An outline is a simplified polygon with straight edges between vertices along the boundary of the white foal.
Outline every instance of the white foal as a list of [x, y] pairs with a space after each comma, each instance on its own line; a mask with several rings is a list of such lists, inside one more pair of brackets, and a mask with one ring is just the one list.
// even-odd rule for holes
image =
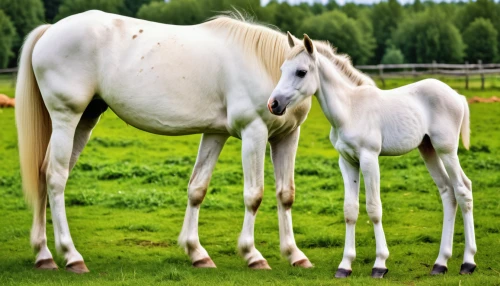
[[[467, 101], [448, 86], [440, 81], [429, 79], [389, 91], [383, 91], [372, 85], [354, 86], [333, 62], [333, 58], [324, 53], [317, 53], [317, 43], [313, 43], [305, 34], [304, 44], [295, 45], [290, 41], [293, 48], [282, 66], [282, 77], [267, 103], [273, 114], [282, 114], [284, 109], [292, 107], [315, 93], [324, 113], [332, 126], [330, 140], [340, 154], [339, 163], [344, 180], [345, 192], [344, 212], [346, 225], [346, 234], [344, 254], [335, 277], [348, 277], [352, 271], [351, 265], [356, 256], [355, 247], [355, 224], [358, 218], [360, 169], [364, 176], [366, 193], [366, 208], [374, 227], [376, 242], [376, 259], [372, 272], [372, 277], [381, 278], [387, 273], [386, 263], [389, 253], [382, 225], [382, 206], [380, 198], [380, 176], [378, 156], [401, 155], [418, 148], [432, 177], [440, 192], [444, 209], [444, 219], [440, 251], [431, 274], [438, 274], [447, 272], [447, 262], [452, 254], [453, 234], [457, 202], [462, 211], [465, 233], [465, 251], [460, 274], [471, 274], [475, 268], [474, 257], [476, 250], [472, 209], [473, 205], [471, 182], [462, 171], [457, 154], [459, 137], [461, 134], [464, 147], [469, 148], [469, 111]], [[326, 49], [322, 43], [321, 49]]]
[[219, 155], [228, 137], [232, 136], [242, 139], [245, 216], [238, 247], [249, 267], [256, 269], [270, 269], [269, 265], [254, 245], [254, 227], [257, 211], [262, 199], [264, 184], [264, 159], [267, 141], [271, 143], [272, 157], [275, 171], [281, 251], [292, 265], [311, 268], [309, 260], [296, 245], [293, 233], [291, 211], [295, 191], [293, 170], [299, 135], [299, 126], [306, 118], [311, 103], [309, 99], [294, 108], [282, 119], [267, 113], [267, 100], [279, 78], [279, 67], [289, 49], [285, 35], [268, 28], [223, 17], [199, 25], [189, 26], [166, 25], [95, 11], [87, 11], [64, 19], [53, 25], [43, 25], [31, 32], [25, 41], [20, 61], [16, 93], [16, 117], [24, 192], [34, 208], [31, 242], [37, 254], [35, 266], [41, 269], [53, 269], [57, 267], [47, 246], [45, 218], [47, 195], [50, 202], [57, 250], [64, 257], [67, 269], [74, 272], [88, 272], [87, 268], [71, 237], [65, 211], [64, 194], [66, 182], [70, 173], [101, 115], [109, 106], [116, 114], [130, 125], [148, 132], [164, 135], [179, 135], [203, 133], [196, 162], [188, 187], [188, 204], [179, 242], [185, 249], [195, 267], [215, 267], [213, 261], [200, 243], [198, 233], [198, 213]]

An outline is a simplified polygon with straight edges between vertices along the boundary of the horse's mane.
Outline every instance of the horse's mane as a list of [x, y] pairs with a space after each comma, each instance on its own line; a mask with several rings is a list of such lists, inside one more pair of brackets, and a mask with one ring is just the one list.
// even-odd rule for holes
[[223, 30], [227, 31], [228, 40], [238, 42], [243, 48], [246, 55], [252, 55], [261, 61], [262, 65], [275, 82], [278, 82], [280, 77], [280, 68], [284, 61], [286, 53], [289, 49], [286, 38], [283, 34], [277, 31], [259, 24], [254, 23], [250, 20], [244, 18], [240, 13], [236, 14], [233, 13], [229, 15], [222, 15], [214, 17], [208, 22], [203, 24], [215, 30]]
[[[247, 55], [252, 55], [259, 59], [266, 70], [275, 82], [278, 82], [281, 75], [280, 68], [287, 56], [296, 55], [304, 50], [303, 45], [297, 45], [290, 51], [286, 36], [281, 32], [254, 22], [246, 17], [238, 11], [226, 13], [212, 18], [207, 22], [203, 24], [212, 29], [217, 30], [226, 30], [228, 39], [240, 43]], [[347, 78], [357, 85], [375, 85], [373, 81], [369, 77], [353, 67], [349, 56], [342, 54], [336, 54], [336, 49], [327, 42], [319, 41], [314, 41], [317, 51], [332, 61]]]

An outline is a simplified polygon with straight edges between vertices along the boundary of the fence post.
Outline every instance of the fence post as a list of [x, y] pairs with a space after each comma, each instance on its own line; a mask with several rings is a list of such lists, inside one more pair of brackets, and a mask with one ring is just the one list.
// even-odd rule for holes
[[480, 72], [481, 82], [481, 90], [484, 90], [485, 86], [485, 79], [482, 66], [482, 60], [478, 60], [478, 68]]
[[379, 64], [378, 66], [379, 72], [379, 76], [383, 86], [385, 89], [386, 84], [385, 86], [385, 81], [383, 76], [383, 72], [384, 66], [383, 64]]
[[417, 77], [416, 69], [414, 65], [412, 65], [412, 73], [414, 77]]
[[465, 89], [468, 90], [469, 88], [469, 75], [468, 71], [469, 71], [468, 65], [468, 61], [465, 61]]
[[436, 62], [434, 59], [432, 62], [432, 72], [434, 76], [436, 73], [437, 67], [436, 66]]

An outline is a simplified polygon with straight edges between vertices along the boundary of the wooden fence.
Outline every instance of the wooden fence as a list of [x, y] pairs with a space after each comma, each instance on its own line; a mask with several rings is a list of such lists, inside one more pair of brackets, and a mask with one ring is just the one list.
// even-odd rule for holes
[[477, 64], [470, 64], [466, 61], [465, 64], [439, 64], [434, 61], [432, 64], [413, 64], [363, 65], [356, 66], [357, 69], [367, 72], [368, 75], [373, 76], [378, 76], [382, 82], [382, 83], [385, 88], [385, 79], [411, 76], [415, 77], [425, 75], [442, 75], [452, 77], [465, 77], [465, 88], [469, 89], [469, 76], [475, 75], [479, 75], [481, 79], [481, 89], [484, 89], [485, 79], [485, 75], [492, 74], [500, 74], [500, 64], [484, 64], [479, 60]]

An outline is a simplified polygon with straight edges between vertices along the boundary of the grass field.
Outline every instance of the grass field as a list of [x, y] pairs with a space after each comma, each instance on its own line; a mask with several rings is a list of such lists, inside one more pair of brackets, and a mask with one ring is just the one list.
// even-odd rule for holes
[[[429, 273], [438, 254], [442, 220], [442, 207], [438, 193], [417, 151], [401, 157], [381, 158], [381, 187], [385, 233], [391, 255], [387, 263], [390, 272], [383, 281], [375, 281], [369, 277], [375, 257], [375, 245], [373, 229], [364, 208], [364, 191], [362, 187], [360, 214], [357, 226], [357, 258], [353, 265], [353, 276], [346, 280], [335, 280], [333, 276], [342, 256], [344, 236], [343, 207], [343, 183], [337, 163], [338, 155], [328, 141], [329, 126], [316, 102], [302, 130], [296, 165], [296, 201], [293, 207], [294, 230], [298, 245], [315, 265], [313, 269], [292, 268], [280, 255], [273, 173], [269, 155], [266, 159], [266, 190], [256, 223], [256, 246], [268, 260], [273, 271], [251, 271], [237, 254], [236, 245], [244, 214], [240, 141], [231, 138], [222, 152], [200, 214], [200, 240], [219, 268], [215, 269], [195, 269], [176, 243], [182, 224], [187, 199], [186, 187], [196, 155], [200, 136], [164, 137], [149, 134], [130, 127], [109, 111], [105, 113], [70, 177], [66, 191], [67, 215], [75, 244], [84, 257], [91, 272], [82, 276], [63, 271], [43, 272], [32, 270], [34, 257], [29, 244], [31, 214], [22, 197], [13, 109], [0, 109], [0, 285], [19, 284], [103, 285], [108, 284], [141, 285], [177, 283], [191, 285], [253, 285], [257, 284], [318, 285], [336, 284], [371, 285], [399, 284], [410, 285], [500, 285], [500, 103], [471, 105], [472, 147], [470, 151], [459, 150], [462, 167], [474, 183], [474, 211], [478, 252], [475, 259], [479, 267], [472, 276], [458, 276], [464, 245], [463, 227], [460, 212], [457, 217], [453, 257], [449, 263], [449, 274], [432, 278]], [[487, 80], [487, 91], [479, 91], [477, 82], [473, 82], [469, 91], [463, 91], [463, 81], [447, 81], [451, 86], [468, 96], [500, 96], [500, 80]], [[14, 90], [9, 78], [0, 78], [0, 92], [13, 96]], [[387, 80], [387, 89], [408, 83], [415, 79]], [[55, 255], [51, 219], [48, 220], [49, 246]], [[63, 268], [62, 259], [56, 258], [58, 265]]]

